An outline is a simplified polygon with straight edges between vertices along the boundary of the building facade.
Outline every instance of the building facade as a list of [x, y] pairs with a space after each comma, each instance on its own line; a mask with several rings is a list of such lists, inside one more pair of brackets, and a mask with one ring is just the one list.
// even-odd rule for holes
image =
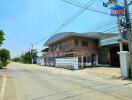
[[[82, 67], [93, 66], [98, 66], [102, 65], [109, 66], [113, 65], [114, 66], [119, 66], [119, 60], [118, 62], [114, 62], [120, 59], [119, 58], [117, 54], [117, 53], [119, 50], [118, 37], [117, 39], [115, 43], [113, 43], [107, 42], [114, 38], [119, 36], [117, 35], [119, 34], [113, 34], [95, 33], [87, 33], [81, 34], [79, 33], [69, 32], [67, 33], [59, 33], [51, 37], [46, 41], [45, 46], [48, 46], [48, 48], [44, 49], [43, 52], [44, 59], [44, 63], [48, 65], [53, 66], [55, 65], [55, 60], [56, 58], [73, 57], [78, 57], [80, 65], [78, 65]], [[124, 46], [124, 49], [128, 50], [127, 47], [127, 42], [123, 42]]]

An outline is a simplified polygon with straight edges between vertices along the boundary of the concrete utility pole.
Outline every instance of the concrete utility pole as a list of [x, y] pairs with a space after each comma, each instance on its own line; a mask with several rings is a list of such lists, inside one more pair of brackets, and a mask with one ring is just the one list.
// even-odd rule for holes
[[119, 17], [117, 18], [118, 22], [118, 28], [120, 40], [119, 41], [120, 51], [124, 51], [123, 50], [122, 37], [121, 27], [120, 22], [121, 18]]
[[[125, 9], [125, 19], [126, 19], [126, 23], [125, 23], [125, 29], [127, 33], [126, 35], [127, 35], [127, 38], [128, 38], [129, 52], [126, 51], [123, 51], [123, 46], [122, 46], [122, 34], [121, 34], [121, 24], [120, 24], [120, 16], [122, 16], [122, 15], [118, 16], [118, 30], [119, 30], [119, 37], [120, 37], [120, 40], [119, 43], [120, 43], [120, 52], [117, 53], [120, 55], [121, 74], [123, 78], [129, 78], [129, 77], [132, 78], [132, 61], [131, 61], [132, 60], [132, 33], [131, 33], [132, 31], [131, 31], [131, 20], [130, 20], [130, 15], [129, 15], [129, 5], [131, 5], [132, 4], [132, 1], [129, 3], [127, 2], [127, 0], [124, 0], [124, 8], [121, 8], [119, 9], [119, 12], [123, 10], [123, 9]], [[103, 5], [104, 7], [107, 7], [109, 4], [114, 4], [118, 6], [118, 0], [109, 0], [107, 3], [103, 3]], [[110, 13], [113, 14], [114, 17], [114, 14], [116, 14], [117, 13], [118, 14], [118, 12], [114, 12], [114, 9], [112, 9], [113, 10], [113, 12]], [[116, 9], [115, 10], [116, 11]], [[118, 9], [117, 10], [118, 11]], [[120, 14], [120, 13], [119, 13]], [[115, 16], [116, 16], [116, 15]]]
[[[119, 17], [117, 17], [118, 27], [119, 36], [120, 38], [119, 43], [120, 51], [124, 51], [123, 50], [122, 37], [121, 27], [121, 23], [119, 22], [121, 22], [121, 18]], [[113, 0], [113, 2], [116, 2], [114, 3], [118, 5], [118, 1], [117, 0]], [[112, 0], [111, 0], [111, 1], [112, 1]]]
[[[119, 33], [119, 39], [120, 37], [119, 43], [120, 51], [123, 51], [122, 36], [121, 27], [120, 21], [121, 19], [119, 15], [117, 18], [118, 31]], [[105, 7], [108, 7], [109, 3], [110, 4], [118, 5], [118, 0], [110, 0], [106, 3], [103, 3], [104, 8]]]
[[[129, 47], [130, 57], [130, 60], [132, 60], [132, 37], [131, 24], [130, 16], [129, 11], [129, 6], [128, 8], [129, 5], [127, 1], [128, 0], [124, 0], [125, 16], [126, 20], [126, 28], [128, 41], [129, 45], [128, 43]], [[132, 77], [132, 61], [130, 61], [130, 66], [129, 73], [129, 77]], [[131, 3], [130, 2], [130, 4], [131, 4]]]

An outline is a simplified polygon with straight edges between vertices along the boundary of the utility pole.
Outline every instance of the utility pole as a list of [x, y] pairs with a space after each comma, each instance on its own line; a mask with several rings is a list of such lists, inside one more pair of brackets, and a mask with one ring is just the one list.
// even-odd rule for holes
[[[119, 35], [120, 40], [119, 38], [119, 43], [120, 51], [123, 51], [122, 36], [121, 27], [121, 22], [120, 24], [121, 20], [121, 17], [119, 15], [117, 18], [117, 22]], [[106, 3], [103, 2], [103, 6], [105, 7], [109, 7], [107, 6], [111, 4], [118, 5], [118, 0], [110, 0]]]
[[[130, 56], [130, 60], [132, 60], [132, 37], [131, 24], [130, 16], [129, 11], [129, 6], [128, 8], [129, 5], [127, 1], [128, 0], [124, 0], [125, 16], [126, 22], [126, 29], [128, 41], [129, 48]], [[132, 61], [130, 61], [130, 63], [129, 76], [131, 76], [132, 78]], [[130, 2], [130, 4], [131, 4], [131, 3]]]
[[32, 65], [34, 60], [33, 57], [33, 52], [34, 46], [35, 45], [31, 44], [31, 53]]
[[[120, 60], [121, 74], [123, 78], [132, 78], [132, 60], [131, 62], [132, 58], [132, 39], [131, 26], [131, 22], [129, 12], [129, 5], [131, 5], [132, 4], [132, 0], [129, 4], [127, 1], [128, 0], [124, 0], [124, 5], [123, 7], [119, 5], [118, 4], [118, 0], [110, 0], [106, 3], [103, 3], [103, 6], [106, 7], [110, 4], [114, 4], [115, 6], [111, 8], [111, 16], [115, 16], [118, 17], [118, 28], [120, 40], [119, 39], [120, 48], [120, 52], [117, 53], [120, 55]], [[119, 17], [124, 15], [124, 10], [125, 12], [125, 28], [124, 26], [128, 40], [129, 52], [125, 51], [123, 51], [122, 38], [122, 30], [121, 32], [122, 25], [121, 20], [120, 18], [122, 17]]]
[[[117, 17], [118, 26], [119, 38], [120, 38], [119, 43], [120, 51], [123, 51], [123, 47], [122, 38], [121, 25], [121, 20], [123, 20], [119, 17]], [[115, 0], [115, 2], [118, 6], [118, 1]]]
[[118, 22], [118, 26], [119, 38], [120, 38], [119, 41], [120, 51], [124, 51], [123, 50], [122, 37], [121, 27], [121, 23], [119, 22], [121, 22], [121, 18], [119, 17], [117, 18]]

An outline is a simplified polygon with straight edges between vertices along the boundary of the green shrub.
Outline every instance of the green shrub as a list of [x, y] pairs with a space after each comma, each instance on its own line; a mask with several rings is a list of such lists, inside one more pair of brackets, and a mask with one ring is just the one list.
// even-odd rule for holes
[[0, 69], [2, 69], [3, 68], [2, 63], [2, 61], [0, 61]]
[[8, 65], [8, 61], [3, 61], [2, 64], [3, 67], [6, 67]]

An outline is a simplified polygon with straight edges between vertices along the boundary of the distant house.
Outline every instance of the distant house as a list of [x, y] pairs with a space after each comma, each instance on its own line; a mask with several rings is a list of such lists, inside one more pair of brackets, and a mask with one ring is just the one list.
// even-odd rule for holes
[[[119, 58], [117, 54], [117, 53], [119, 50], [119, 43], [118, 43], [120, 39], [118, 34], [103, 33], [97, 32], [83, 33], [83, 34], [72, 32], [66, 32], [62, 33], [59, 33], [49, 38], [44, 45], [49, 47], [43, 50], [44, 62], [44, 63], [50, 65], [50, 66], [54, 66], [55, 64], [55, 59], [58, 58], [73, 57], [77, 57], [79, 58], [79, 62], [82, 63], [81, 67], [94, 66], [119, 66]], [[124, 40], [123, 42], [124, 50], [128, 50], [128, 45], [127, 41]]]
[[44, 48], [40, 53], [42, 54], [38, 55], [37, 60], [37, 64], [40, 65], [45, 65], [45, 60], [46, 54], [49, 50], [48, 51], [48, 47]]

